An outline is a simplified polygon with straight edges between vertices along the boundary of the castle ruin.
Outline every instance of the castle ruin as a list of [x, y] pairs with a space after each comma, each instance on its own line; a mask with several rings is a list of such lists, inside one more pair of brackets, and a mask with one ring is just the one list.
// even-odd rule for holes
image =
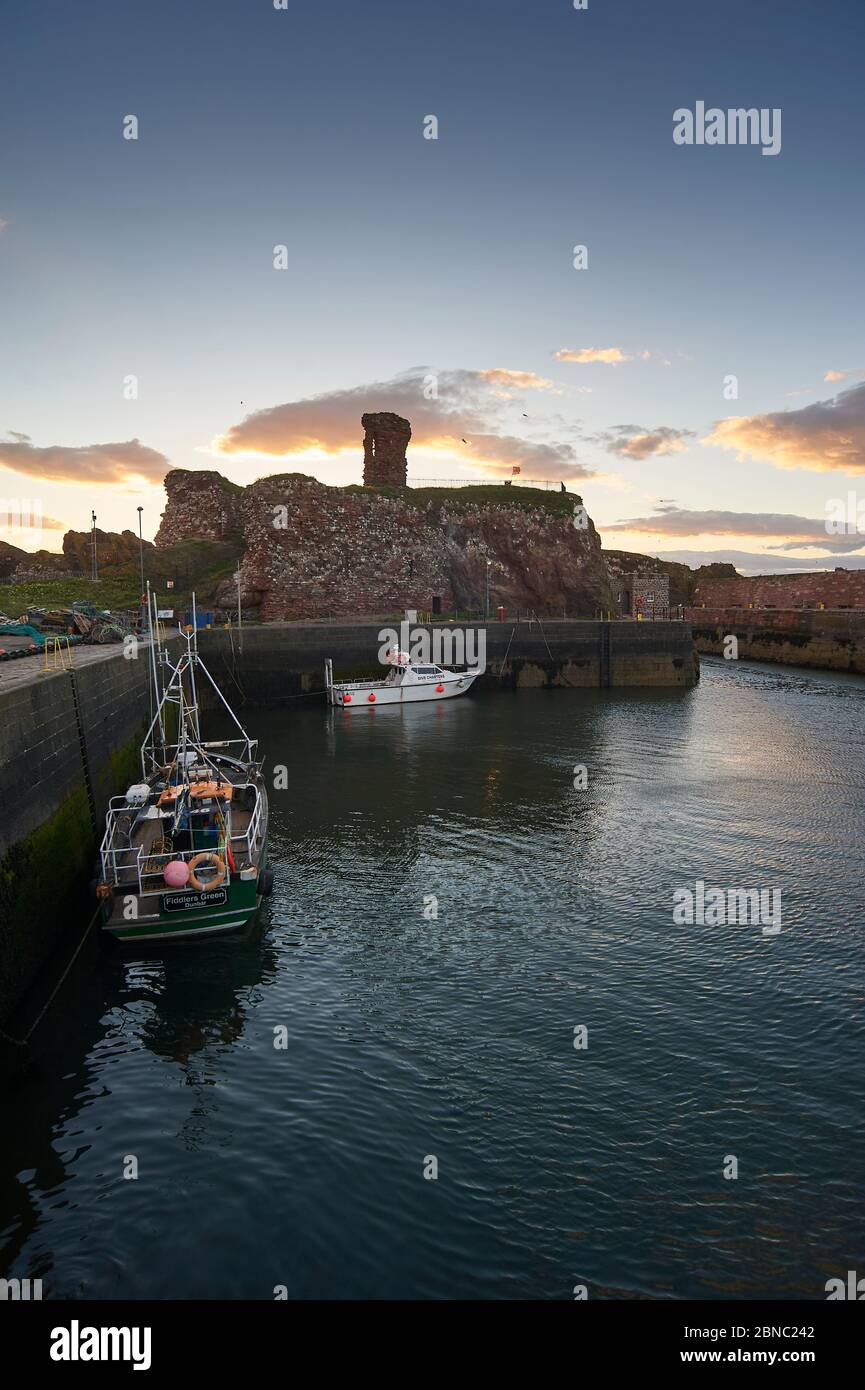
[[411, 437], [411, 426], [408, 420], [392, 412], [363, 413], [361, 420], [364, 431], [364, 461], [363, 486], [388, 486], [405, 487], [407, 483], [407, 470], [406, 449]]

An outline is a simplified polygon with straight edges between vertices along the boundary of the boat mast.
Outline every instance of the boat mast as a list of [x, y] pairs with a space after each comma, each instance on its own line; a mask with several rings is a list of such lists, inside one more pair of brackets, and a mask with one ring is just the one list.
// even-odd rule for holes
[[192, 594], [192, 635], [189, 641], [189, 671], [191, 698], [191, 703], [189, 708], [192, 733], [196, 742], [200, 742], [200, 732], [198, 718], [197, 693], [194, 668], [198, 661], [197, 610], [195, 590]]

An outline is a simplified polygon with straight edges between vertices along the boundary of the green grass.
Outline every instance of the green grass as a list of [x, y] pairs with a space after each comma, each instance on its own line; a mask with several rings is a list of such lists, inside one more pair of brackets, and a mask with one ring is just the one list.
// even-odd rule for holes
[[[217, 584], [233, 573], [243, 552], [242, 542], [194, 539], [171, 546], [145, 552], [145, 580], [149, 579], [162, 607], [186, 608], [189, 604], [193, 586], [203, 607], [210, 603]], [[88, 576], [66, 579], [0, 584], [0, 611], [14, 620], [28, 608], [67, 606], [76, 600], [86, 600], [101, 609], [132, 610], [137, 608], [141, 594], [139, 569], [137, 565], [107, 569], [95, 584]], [[168, 579], [175, 580], [175, 588], [169, 591], [165, 585]]]
[[387, 487], [364, 488], [357, 485], [351, 485], [341, 490], [352, 493], [371, 493], [400, 500], [419, 509], [425, 509], [431, 503], [435, 506], [494, 506], [517, 510], [543, 510], [555, 515], [571, 516], [579, 494], [552, 490], [494, 484], [486, 485], [479, 484], [460, 487], [393, 488]]

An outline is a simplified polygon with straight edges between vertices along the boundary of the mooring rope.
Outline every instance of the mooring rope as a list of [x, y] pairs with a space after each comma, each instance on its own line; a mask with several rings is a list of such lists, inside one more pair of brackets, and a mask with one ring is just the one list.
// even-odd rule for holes
[[44, 1006], [23, 1039], [16, 1039], [0, 1028], [0, 1036], [9, 1043], [22, 1048], [27, 1046], [31, 1037], [44, 1017], [68, 975], [89, 934], [100, 915], [101, 908], [97, 908], [92, 917], [67, 966]]

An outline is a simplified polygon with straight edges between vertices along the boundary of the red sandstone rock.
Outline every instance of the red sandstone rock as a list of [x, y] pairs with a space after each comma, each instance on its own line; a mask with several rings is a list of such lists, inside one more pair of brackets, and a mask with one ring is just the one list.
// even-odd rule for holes
[[[100, 569], [119, 566], [137, 565], [139, 561], [139, 538], [132, 530], [127, 529], [120, 533], [105, 532], [96, 527], [97, 556]], [[63, 536], [63, 567], [75, 574], [90, 574], [92, 561], [92, 531], [78, 532], [70, 530]], [[145, 552], [154, 548], [152, 542], [142, 541]]]
[[[552, 509], [542, 493], [535, 506], [509, 503], [510, 490], [501, 489], [502, 502], [476, 501], [477, 489], [443, 490], [441, 499], [413, 501], [411, 489], [396, 499], [358, 488], [336, 488], [297, 474], [263, 479], [239, 491], [235, 519], [244, 536], [246, 552], [240, 568], [242, 606], [257, 608], [262, 619], [290, 619], [399, 613], [407, 606], [428, 612], [437, 594], [445, 611], [485, 608], [487, 559], [490, 564], [490, 608], [590, 616], [612, 604], [609, 580], [594, 525], [575, 529], [571, 509]], [[176, 472], [170, 476], [169, 503], [160, 533], [175, 542], [199, 534], [197, 517], [217, 515], [222, 505], [221, 484], [211, 473], [204, 489], [199, 475]], [[236, 584], [226, 579], [214, 601], [228, 610], [236, 603]], [[185, 497], [189, 478], [197, 480]]]

